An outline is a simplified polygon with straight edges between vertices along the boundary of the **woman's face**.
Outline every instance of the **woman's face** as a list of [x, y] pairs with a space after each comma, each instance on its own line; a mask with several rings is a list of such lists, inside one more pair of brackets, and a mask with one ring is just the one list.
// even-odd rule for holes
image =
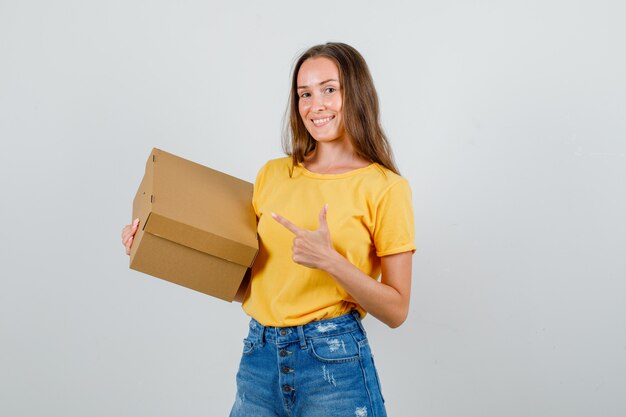
[[345, 139], [345, 131], [343, 123], [342, 102], [342, 95], [338, 67], [331, 59], [324, 57], [307, 58], [302, 64], [297, 75], [297, 88], [299, 113], [307, 130], [317, 142], [327, 142]]

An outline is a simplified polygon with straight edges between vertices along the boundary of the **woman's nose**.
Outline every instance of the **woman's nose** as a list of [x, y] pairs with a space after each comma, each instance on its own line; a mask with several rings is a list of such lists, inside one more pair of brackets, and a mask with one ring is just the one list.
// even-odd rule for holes
[[325, 108], [324, 99], [321, 95], [314, 95], [313, 94], [311, 103], [312, 109], [317, 111], [322, 110]]

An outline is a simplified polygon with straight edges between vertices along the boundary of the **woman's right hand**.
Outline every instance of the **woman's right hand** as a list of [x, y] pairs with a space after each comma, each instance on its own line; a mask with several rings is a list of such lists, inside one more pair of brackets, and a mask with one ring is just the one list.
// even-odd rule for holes
[[122, 230], [122, 244], [125, 246], [126, 254], [130, 256], [130, 249], [136, 232], [138, 228], [139, 222], [139, 217], [133, 221], [133, 223], [125, 226]]

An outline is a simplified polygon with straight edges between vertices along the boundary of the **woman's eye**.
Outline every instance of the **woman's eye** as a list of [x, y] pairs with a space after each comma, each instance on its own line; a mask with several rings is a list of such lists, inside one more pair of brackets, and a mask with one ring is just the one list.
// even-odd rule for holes
[[325, 90], [326, 93], [332, 93], [336, 91], [337, 90], [333, 87], [327, 87]]
[[300, 97], [303, 98], [307, 98], [311, 95], [307, 92], [303, 92], [305, 93], [301, 93]]

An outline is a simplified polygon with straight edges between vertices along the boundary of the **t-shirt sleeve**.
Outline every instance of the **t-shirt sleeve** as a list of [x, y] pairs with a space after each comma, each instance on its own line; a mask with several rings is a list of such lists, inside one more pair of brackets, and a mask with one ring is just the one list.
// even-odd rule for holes
[[373, 236], [376, 249], [376, 253], [378, 257], [409, 251], [415, 252], [414, 235], [414, 222], [411, 190], [409, 184], [404, 178], [389, 187], [383, 195], [377, 205], [375, 219], [375, 226]]
[[262, 167], [261, 167], [257, 174], [254, 184], [253, 188], [252, 203], [253, 208], [258, 219], [259, 218], [258, 203], [259, 194], [264, 182], [265, 176], [265, 172], [267, 169], [267, 163]]

